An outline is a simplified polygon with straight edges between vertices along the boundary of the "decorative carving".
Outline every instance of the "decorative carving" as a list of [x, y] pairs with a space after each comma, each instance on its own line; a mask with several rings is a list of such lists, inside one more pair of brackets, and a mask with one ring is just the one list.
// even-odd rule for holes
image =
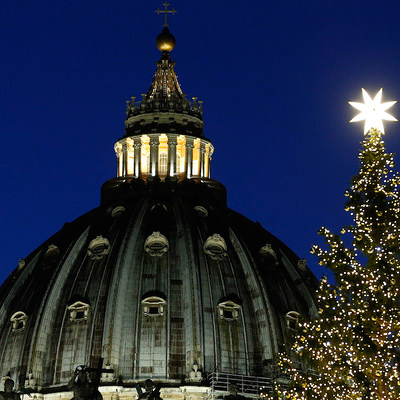
[[275, 252], [272, 248], [271, 244], [266, 243], [259, 251], [261, 256], [266, 258], [270, 258], [274, 259], [274, 260], [277, 265], [277, 257]]
[[70, 311], [70, 320], [76, 322], [84, 321], [88, 319], [90, 309], [90, 305], [89, 304], [82, 301], [77, 301], [68, 306], [68, 310]]
[[50, 244], [47, 249], [45, 255], [45, 257], [50, 256], [52, 256], [51, 257], [55, 255], [58, 256], [60, 252], [58, 246], [54, 245], [55, 244]]
[[11, 317], [10, 320], [12, 323], [12, 327], [13, 331], [23, 331], [25, 328], [28, 318], [28, 317], [24, 312], [20, 311], [17, 311], [19, 312], [15, 312]]
[[32, 370], [30, 370], [26, 377], [24, 385], [26, 387], [24, 388], [37, 389], [37, 383], [35, 378], [34, 378]]
[[299, 269], [304, 272], [308, 271], [307, 270], [307, 260], [305, 259], [299, 259], [297, 264]]
[[296, 329], [298, 325], [299, 319], [301, 316], [298, 312], [294, 311], [289, 311], [285, 316], [286, 321], [288, 330], [289, 329]]
[[21, 270], [25, 267], [26, 263], [24, 259], [20, 258], [19, 261], [17, 269], [19, 271]]
[[13, 391], [14, 383], [14, 382], [11, 378], [7, 377], [4, 382], [4, 391], [0, 391], [0, 400], [20, 400], [20, 395], [17, 393]]
[[166, 253], [167, 252], [169, 248], [169, 244], [167, 238], [159, 232], [153, 232], [146, 240], [144, 244], [144, 250], [151, 256], [159, 257]]
[[88, 248], [87, 253], [91, 260], [96, 260], [100, 259], [105, 255], [109, 253], [110, 244], [108, 240], [100, 235], [101, 236], [98, 236], [90, 242]]
[[150, 141], [149, 143], [150, 147], [156, 147], [158, 146], [160, 142], [159, 143], [159, 138], [158, 136], [154, 137], [152, 137], [154, 136], [150, 137]]
[[198, 215], [199, 217], [204, 218], [208, 216], [208, 212], [206, 208], [201, 206], [195, 206], [194, 209]]
[[125, 207], [123, 206], [118, 206], [116, 207], [112, 210], [111, 215], [114, 219], [115, 218], [119, 216], [125, 212]]
[[59, 247], [53, 244], [50, 244], [47, 249], [44, 255], [43, 260], [43, 265], [46, 269], [50, 267], [55, 265], [59, 257], [60, 253]]
[[227, 252], [227, 247], [224, 239], [218, 234], [213, 234], [212, 236], [208, 237], [204, 244], [204, 252], [209, 255], [212, 259], [217, 260], [221, 260], [226, 256]]
[[[177, 143], [176, 139], [169, 139], [168, 144], [169, 147], [173, 147], [171, 148], [177, 147]], [[174, 140], [176, 141], [171, 141]]]
[[123, 154], [122, 151], [122, 145], [118, 143], [116, 143], [114, 147], [115, 152], [117, 157], [119, 157]]

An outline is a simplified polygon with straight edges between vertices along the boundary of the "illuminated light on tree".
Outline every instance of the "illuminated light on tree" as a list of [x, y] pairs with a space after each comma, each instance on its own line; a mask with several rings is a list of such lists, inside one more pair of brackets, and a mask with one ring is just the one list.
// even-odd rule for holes
[[[350, 188], [345, 193], [346, 199], [345, 210], [350, 213], [353, 219], [352, 225], [344, 227], [338, 235], [323, 226], [318, 233], [325, 238], [326, 247], [313, 246], [312, 251], [319, 258], [319, 263], [330, 269], [335, 277], [335, 284], [330, 284], [326, 278], [322, 279], [317, 295], [319, 317], [310, 321], [302, 321], [290, 344], [288, 354], [280, 357], [279, 364], [290, 379], [288, 387], [277, 381], [276, 395], [286, 399], [329, 400], [398, 400], [400, 396], [400, 238], [400, 175], [394, 171], [393, 155], [386, 152], [382, 138], [383, 130], [382, 119], [396, 120], [385, 112], [395, 102], [381, 103], [382, 89], [373, 99], [363, 90], [365, 110], [357, 103], [350, 103], [361, 111], [356, 120], [365, 120], [368, 130], [359, 153], [360, 165], [359, 171], [352, 179]], [[371, 117], [366, 113], [373, 103], [377, 115]], [[377, 124], [382, 130], [375, 129]]]

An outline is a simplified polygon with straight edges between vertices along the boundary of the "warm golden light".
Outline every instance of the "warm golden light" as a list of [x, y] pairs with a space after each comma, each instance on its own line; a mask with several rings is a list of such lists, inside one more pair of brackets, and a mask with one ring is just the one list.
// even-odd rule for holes
[[384, 131], [383, 120], [392, 121], [396, 121], [398, 120], [385, 111], [396, 103], [396, 101], [392, 101], [384, 103], [381, 103], [382, 99], [382, 93], [383, 89], [380, 89], [373, 99], [368, 94], [365, 89], [362, 89], [362, 93], [364, 101], [364, 103], [353, 102], [349, 102], [350, 105], [354, 107], [361, 112], [353, 118], [350, 122], [356, 122], [365, 120], [364, 131], [365, 135], [370, 129], [374, 128], [379, 130], [384, 135]]

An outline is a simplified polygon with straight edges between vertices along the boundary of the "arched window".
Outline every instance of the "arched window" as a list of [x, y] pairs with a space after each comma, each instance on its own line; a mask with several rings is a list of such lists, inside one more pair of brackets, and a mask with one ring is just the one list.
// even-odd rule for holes
[[165, 151], [159, 153], [159, 174], [166, 174], [167, 172], [167, 167], [168, 157], [167, 152], [163, 152]]

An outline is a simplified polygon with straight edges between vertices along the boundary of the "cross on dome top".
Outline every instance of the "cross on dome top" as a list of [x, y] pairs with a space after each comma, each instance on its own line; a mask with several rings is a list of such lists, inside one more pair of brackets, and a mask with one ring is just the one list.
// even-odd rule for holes
[[169, 13], [173, 15], [174, 15], [176, 11], [173, 7], [172, 10], [168, 10], [168, 5], [170, 5], [170, 4], [166, 2], [162, 4], [166, 7], [165, 8], [164, 10], [160, 10], [160, 9], [155, 10], [155, 11], [159, 16], [162, 13], [164, 13], [165, 19], [165, 23], [163, 25], [164, 27], [168, 27], [169, 25], [167, 23], [167, 16]]

